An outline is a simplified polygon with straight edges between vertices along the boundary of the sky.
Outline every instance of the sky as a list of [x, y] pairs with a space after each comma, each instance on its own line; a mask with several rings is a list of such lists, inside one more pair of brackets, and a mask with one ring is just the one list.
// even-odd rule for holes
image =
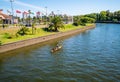
[[[47, 7], [47, 13], [51, 13], [49, 12], [54, 11], [54, 13], [59, 14], [77, 15], [80, 15], [92, 13], [98, 13], [103, 10], [110, 10], [112, 12], [119, 10], [120, 10], [120, 0], [14, 0], [13, 5], [14, 13], [16, 10], [25, 11], [32, 10], [30, 11], [35, 12], [39, 11], [44, 13], [46, 12], [46, 8], [44, 7]], [[7, 10], [11, 11], [11, 5], [10, 0], [0, 0], [0, 9], [3, 9], [3, 12], [6, 13], [7, 13]]]

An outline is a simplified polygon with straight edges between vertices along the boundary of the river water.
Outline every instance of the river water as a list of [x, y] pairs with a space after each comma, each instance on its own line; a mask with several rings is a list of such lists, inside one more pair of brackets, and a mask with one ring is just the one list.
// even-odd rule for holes
[[[3, 54], [0, 54], [0, 82], [120, 82], [120, 25], [118, 24], [96, 24], [96, 28], [90, 30], [77, 35], [63, 38], [48, 42], [41, 44], [36, 44], [36, 45], [11, 51]], [[63, 47], [60, 51], [53, 53], [49, 51], [56, 45], [59, 40], [62, 40], [63, 46]]]

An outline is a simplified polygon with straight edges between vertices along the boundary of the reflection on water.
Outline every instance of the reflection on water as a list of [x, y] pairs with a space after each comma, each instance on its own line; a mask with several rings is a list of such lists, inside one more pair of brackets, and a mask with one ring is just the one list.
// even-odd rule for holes
[[[90, 30], [85, 32], [71, 37], [61, 38], [54, 41], [51, 41], [40, 44], [38, 44], [31, 46], [11, 51], [6, 53], [0, 54], [0, 82], [51, 82], [100, 82], [119, 82], [120, 80], [120, 66], [119, 62], [120, 58], [120, 31], [120, 25], [118, 24], [97, 24], [95, 29]], [[57, 43], [57, 42], [61, 40], [63, 41], [63, 47], [60, 51], [53, 53], [49, 52]]]

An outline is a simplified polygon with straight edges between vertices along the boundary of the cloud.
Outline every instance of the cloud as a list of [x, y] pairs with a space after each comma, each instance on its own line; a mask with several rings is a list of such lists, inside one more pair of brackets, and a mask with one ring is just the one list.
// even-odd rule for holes
[[[16, 0], [14, 0], [14, 3], [18, 5], [19, 5], [30, 8], [37, 10], [39, 10], [45, 12], [46, 10], [46, 9], [41, 7], [30, 4], [26, 3]], [[10, 3], [10, 0], [3, 0], [8, 2], [9, 1]]]
[[40, 10], [45, 11], [45, 9], [41, 7], [33, 5], [26, 3], [21, 2], [19, 1], [15, 1], [15, 5], [16, 4], [28, 7], [35, 9], [36, 9]]

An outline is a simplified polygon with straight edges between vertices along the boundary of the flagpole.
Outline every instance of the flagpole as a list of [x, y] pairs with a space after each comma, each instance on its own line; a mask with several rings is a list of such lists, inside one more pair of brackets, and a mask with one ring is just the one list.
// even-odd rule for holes
[[17, 20], [17, 24], [19, 24], [19, 19], [18, 14], [21, 14], [21, 11], [17, 10], [16, 9], [16, 14]]
[[14, 24], [14, 16], [13, 18], [14, 14], [13, 5], [14, 0], [10, 0], [11, 4], [12, 16], [12, 24]]
[[[17, 13], [17, 9], [16, 11], [16, 17], [18, 21]], [[17, 23], [18, 25], [18, 22]]]
[[24, 11], [22, 14], [22, 22], [24, 25]]

